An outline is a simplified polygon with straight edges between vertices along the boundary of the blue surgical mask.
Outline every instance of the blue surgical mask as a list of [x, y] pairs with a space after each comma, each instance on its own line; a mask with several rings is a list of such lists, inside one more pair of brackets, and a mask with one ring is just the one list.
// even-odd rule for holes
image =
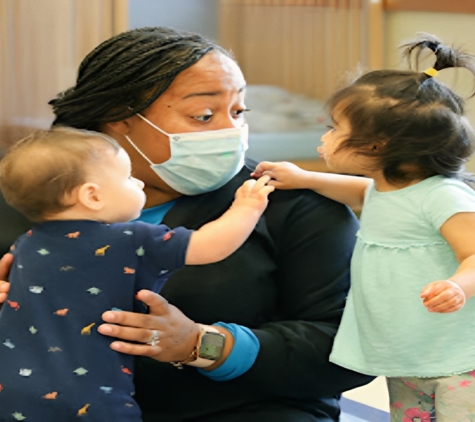
[[138, 148], [129, 137], [125, 136], [128, 141], [144, 158], [160, 178], [172, 188], [185, 195], [196, 195], [212, 191], [220, 188], [233, 178], [240, 170], [244, 163], [244, 154], [248, 147], [248, 124], [236, 128], [208, 131], [171, 134], [165, 132], [143, 116], [137, 113], [139, 117], [160, 132], [168, 136], [170, 141], [171, 157], [166, 162], [159, 164], [152, 163]]

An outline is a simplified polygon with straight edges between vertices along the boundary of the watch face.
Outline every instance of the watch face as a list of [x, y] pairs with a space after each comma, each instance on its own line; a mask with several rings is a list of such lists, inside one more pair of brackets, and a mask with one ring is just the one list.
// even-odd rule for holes
[[225, 336], [220, 333], [206, 332], [202, 337], [199, 352], [199, 357], [204, 359], [213, 360], [218, 360], [222, 356], [224, 344]]

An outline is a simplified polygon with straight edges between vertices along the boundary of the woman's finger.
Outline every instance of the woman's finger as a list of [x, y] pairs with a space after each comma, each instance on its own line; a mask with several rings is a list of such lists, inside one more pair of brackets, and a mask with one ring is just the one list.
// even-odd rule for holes
[[14, 256], [10, 253], [6, 253], [0, 260], [0, 280], [7, 280], [13, 261]]
[[149, 307], [149, 314], [157, 316], [163, 315], [167, 314], [170, 310], [168, 301], [163, 297], [158, 294], [153, 292], [149, 290], [141, 290], [136, 294], [136, 298], [142, 302]]
[[107, 323], [123, 325], [124, 326], [141, 328], [156, 329], [156, 320], [153, 316], [159, 316], [167, 314], [169, 311], [169, 305], [167, 300], [161, 296], [153, 292], [146, 290], [140, 290], [135, 297], [149, 307], [149, 314], [142, 314], [133, 312], [111, 311], [107, 311], [103, 313], [102, 318]]
[[13, 262], [13, 255], [7, 252], [0, 260], [0, 308], [2, 303], [6, 301], [9, 291], [10, 287], [10, 283], [6, 282], [10, 269]]
[[160, 353], [162, 350], [160, 346], [153, 346], [146, 344], [135, 344], [117, 341], [110, 343], [110, 347], [114, 350], [121, 353], [137, 356], [145, 356], [153, 358], [159, 360]]

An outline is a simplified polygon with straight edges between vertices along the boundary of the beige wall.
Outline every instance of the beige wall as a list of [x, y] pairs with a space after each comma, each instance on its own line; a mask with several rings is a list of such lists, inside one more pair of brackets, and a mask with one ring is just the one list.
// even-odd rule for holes
[[[475, 14], [461, 14], [426, 12], [411, 12], [399, 11], [397, 12], [386, 12], [385, 17], [385, 55], [384, 59], [385, 67], [398, 67], [405, 66], [400, 60], [398, 45], [402, 42], [411, 38], [419, 31], [429, 32], [441, 38], [445, 43], [460, 47], [467, 52], [475, 55]], [[458, 71], [448, 68], [436, 77], [446, 83], [464, 98], [468, 97], [475, 88], [475, 79], [468, 71], [462, 70]], [[467, 116], [475, 128], [475, 97], [466, 101]], [[475, 172], [475, 158], [467, 166], [471, 172]], [[433, 63], [430, 57], [425, 62], [429, 68]]]

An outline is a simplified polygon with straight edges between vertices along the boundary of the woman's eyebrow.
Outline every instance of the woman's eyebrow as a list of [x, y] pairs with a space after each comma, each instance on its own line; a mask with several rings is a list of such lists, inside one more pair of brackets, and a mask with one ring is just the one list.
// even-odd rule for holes
[[185, 99], [193, 97], [206, 96], [215, 96], [220, 94], [220, 91], [212, 91], [208, 92], [202, 92], [192, 93], [188, 94], [181, 98]]
[[[181, 98], [186, 99], [191, 97], [210, 96], [214, 96], [218, 95], [223, 91], [221, 91], [217, 90], [219, 91], [200, 92], [192, 93], [188, 94]], [[240, 93], [244, 91], [246, 87], [246, 85], [243, 85], [238, 91], [238, 93]]]

